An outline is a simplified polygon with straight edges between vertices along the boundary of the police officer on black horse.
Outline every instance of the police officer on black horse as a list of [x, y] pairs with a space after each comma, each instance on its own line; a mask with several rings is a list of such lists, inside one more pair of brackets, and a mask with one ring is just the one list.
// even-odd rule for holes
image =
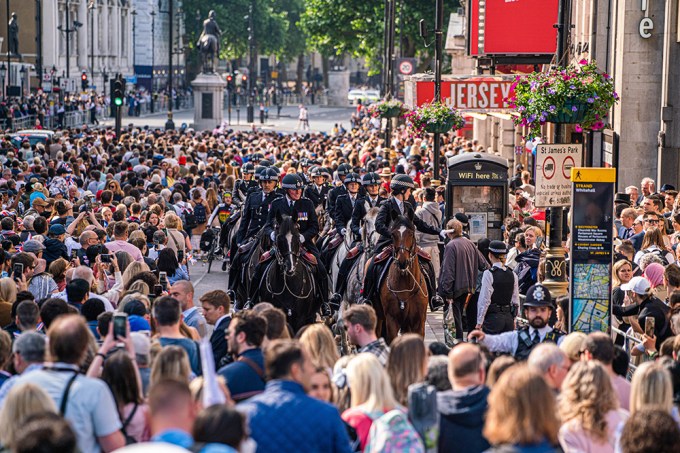
[[325, 182], [325, 178], [320, 167], [316, 166], [311, 168], [309, 172], [312, 180], [313, 181], [304, 188], [303, 196], [311, 200], [317, 209], [320, 205], [326, 208], [326, 203], [331, 186]]
[[548, 323], [551, 313], [554, 308], [549, 290], [541, 284], [534, 284], [528, 289], [524, 306], [525, 317], [530, 324], [518, 330], [503, 333], [496, 335], [486, 334], [480, 330], [474, 330], [468, 334], [469, 338], [475, 338], [492, 352], [510, 354], [519, 360], [527, 359], [533, 348], [543, 342], [551, 342], [559, 344], [565, 333], [553, 329]]
[[[391, 197], [382, 203], [375, 223], [376, 231], [380, 234], [381, 238], [377, 245], [377, 250], [367, 269], [363, 291], [365, 302], [372, 304], [376, 301], [379, 290], [378, 285], [380, 276], [388, 260], [381, 261], [377, 264], [376, 259], [384, 248], [393, 243], [390, 230], [391, 223], [400, 216], [404, 216], [413, 223], [417, 231], [429, 234], [438, 235], [445, 237], [447, 231], [438, 229], [427, 224], [421, 219], [415, 215], [414, 209], [408, 201], [412, 192], [416, 187], [414, 182], [409, 176], [402, 174], [396, 174], [390, 182]], [[427, 286], [431, 309], [435, 310], [445, 305], [440, 296], [434, 294], [434, 270], [431, 262], [419, 253], [421, 270], [426, 277]]]
[[254, 178], [255, 172], [255, 168], [254, 164], [250, 162], [243, 163], [242, 170], [243, 178], [236, 181], [233, 191], [233, 198], [240, 203], [245, 202], [249, 191], [258, 187], [258, 182]]
[[[288, 174], [283, 178], [281, 186], [287, 195], [276, 199], [271, 205], [264, 229], [264, 234], [269, 235], [274, 242], [276, 234], [277, 219], [282, 219], [284, 215], [289, 216], [297, 223], [300, 235], [300, 240], [304, 248], [318, 259], [315, 271], [315, 280], [317, 284], [318, 297], [322, 299], [322, 315], [327, 317], [331, 314], [327, 303], [328, 293], [328, 280], [326, 270], [319, 259], [319, 252], [314, 243], [315, 238], [319, 232], [319, 226], [313, 203], [309, 199], [302, 197], [303, 182], [297, 174]], [[268, 261], [263, 261], [258, 265], [251, 287], [251, 301], [256, 302], [258, 288]], [[274, 259], [273, 253], [268, 260]]]
[[[352, 213], [350, 227], [355, 239], [354, 246], [356, 242], [361, 240], [362, 230], [362, 222], [371, 208], [378, 207], [387, 199], [379, 195], [379, 190], [381, 182], [378, 173], [371, 172], [364, 175], [361, 183], [366, 191], [366, 195], [359, 197], [354, 205]], [[339, 270], [335, 291], [330, 301], [331, 307], [339, 306], [342, 300], [342, 296], [346, 289], [347, 279], [354, 263], [361, 253], [357, 253], [352, 258], [346, 257], [343, 261]]]
[[[272, 168], [266, 167], [261, 170], [259, 177], [260, 189], [252, 192], [247, 198], [243, 206], [241, 222], [236, 237], [236, 244], [243, 244], [232, 260], [229, 277], [231, 297], [233, 301], [237, 285], [241, 284], [242, 278], [242, 268], [249, 260], [256, 247], [255, 236], [265, 225], [274, 200], [281, 197], [275, 190], [278, 180], [278, 173]], [[242, 309], [244, 301], [235, 300], [234, 309]]]

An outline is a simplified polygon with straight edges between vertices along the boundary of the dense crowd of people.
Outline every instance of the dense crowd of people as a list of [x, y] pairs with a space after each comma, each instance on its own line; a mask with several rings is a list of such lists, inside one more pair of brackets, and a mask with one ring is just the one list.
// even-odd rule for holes
[[[466, 213], [445, 218], [445, 189], [432, 179], [432, 138], [413, 138], [399, 128], [389, 148], [361, 111], [351, 129], [324, 135], [231, 130], [166, 132], [130, 126], [117, 138], [110, 129], [64, 129], [43, 143], [15, 148], [8, 137], [2, 138], [0, 193], [0, 447], [11, 452], [186, 451], [219, 452], [281, 451], [680, 452], [680, 292], [680, 268], [675, 262], [680, 225], [675, 189], [666, 185], [658, 195], [652, 180], [617, 195], [615, 233], [618, 238], [613, 269], [612, 317], [621, 334], [568, 332], [569, 297], [553, 299], [544, 282], [545, 215], [533, 206], [532, 176], [519, 165], [509, 181], [510, 193], [502, 240], [471, 241]], [[376, 328], [381, 317], [376, 279], [366, 286], [361, 303], [341, 304], [347, 288], [317, 286], [323, 303], [316, 315], [337, 320], [334, 327], [315, 321], [293, 330], [290, 309], [273, 299], [255, 301], [237, 296], [250, 251], [240, 247], [255, 237], [276, 239], [277, 214], [292, 213], [318, 277], [325, 281], [333, 235], [361, 237], [369, 208], [377, 208], [378, 251], [390, 241], [389, 220], [405, 217], [416, 230], [426, 278], [431, 310], [445, 309], [451, 342], [427, 344], [421, 334], [403, 333], [388, 344]], [[225, 272], [224, 285], [199, 295], [191, 280], [192, 265], [211, 254], [217, 231]], [[484, 149], [459, 137], [443, 136], [441, 158]], [[367, 280], [381, 277], [369, 260]], [[228, 234], [238, 216], [241, 224], [232, 236]]]

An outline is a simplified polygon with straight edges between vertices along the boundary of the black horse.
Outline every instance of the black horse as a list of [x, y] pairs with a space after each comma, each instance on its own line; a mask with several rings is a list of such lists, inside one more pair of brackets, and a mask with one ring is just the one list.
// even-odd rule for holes
[[297, 225], [291, 217], [284, 215], [279, 225], [275, 242], [276, 246], [273, 259], [266, 266], [259, 288], [259, 300], [270, 302], [285, 312], [289, 321], [295, 332], [305, 325], [315, 322], [322, 300], [318, 297], [318, 288], [314, 276], [314, 269], [308, 260], [315, 260], [309, 253], [305, 254], [300, 241], [300, 236]]

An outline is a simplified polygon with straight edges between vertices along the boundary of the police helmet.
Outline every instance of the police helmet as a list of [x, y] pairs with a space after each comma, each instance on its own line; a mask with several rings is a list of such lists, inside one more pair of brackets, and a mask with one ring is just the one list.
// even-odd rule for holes
[[278, 181], [279, 176], [275, 169], [270, 167], [264, 167], [264, 168], [260, 174], [259, 182], [260, 181]]
[[358, 174], [353, 172], [349, 172], [351, 173], [348, 173], [344, 181], [345, 186], [346, 185], [350, 183], [359, 183], [361, 182], [360, 178]]
[[254, 174], [255, 174], [254, 178], [255, 180], [259, 180], [262, 173], [267, 167], [259, 165], [255, 167]]
[[345, 176], [352, 171], [350, 165], [346, 164], [343, 163], [338, 166], [337, 171], [338, 176]]
[[310, 163], [308, 158], [304, 158], [300, 159], [300, 165], [303, 167], [307, 167], [311, 164]]
[[548, 307], [553, 308], [552, 299], [549, 290], [544, 286], [538, 283], [533, 285], [527, 290], [526, 297], [524, 304], [525, 307]]
[[271, 167], [272, 165], [271, 161], [267, 159], [262, 159], [259, 163], [259, 165], [267, 167]]
[[332, 178], [332, 172], [329, 168], [325, 167], [323, 167], [319, 170], [321, 170], [321, 175], [330, 179]]
[[242, 169], [243, 173], [246, 174], [251, 174], [255, 173], [255, 168], [254, 164], [250, 162], [246, 162], [243, 166]]
[[285, 189], [289, 189], [294, 190], [302, 189], [303, 183], [300, 177], [296, 174], [287, 174], [283, 177], [281, 187]]
[[403, 174], [396, 174], [392, 179], [390, 183], [390, 188], [393, 193], [397, 194], [404, 193], [406, 189], [415, 189], [416, 186], [412, 179], [408, 176]]
[[254, 162], [258, 162], [262, 160], [263, 160], [263, 155], [260, 153], [255, 153], [251, 155], [251, 160]]
[[309, 173], [310, 177], [314, 178], [315, 177], [322, 177], [323, 175], [320, 168], [321, 167], [315, 166], [311, 168], [310, 167]]
[[362, 186], [379, 185], [380, 183], [380, 179], [378, 174], [374, 172], [369, 172], [364, 175], [362, 179]]

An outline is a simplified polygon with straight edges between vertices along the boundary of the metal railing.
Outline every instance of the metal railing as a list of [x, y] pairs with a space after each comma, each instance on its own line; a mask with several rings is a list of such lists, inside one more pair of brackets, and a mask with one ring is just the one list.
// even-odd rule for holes
[[[58, 115], [45, 115], [40, 123], [44, 129], [53, 130], [58, 128], [77, 127], [90, 123], [90, 113], [86, 111], [72, 111], [64, 113], [63, 118]], [[4, 130], [17, 131], [27, 129], [35, 129], [38, 117], [35, 115], [29, 115], [18, 118], [12, 118], [11, 121], [6, 118], [0, 119], [0, 127]]]
[[[631, 349], [641, 343], [642, 343], [642, 340], [621, 330], [617, 328], [612, 326], [611, 328], [612, 336], [612, 341], [616, 341], [615, 340], [614, 334], [624, 337], [624, 349], [628, 355], [628, 356], [632, 358], [631, 353]], [[637, 368], [637, 365], [629, 362], [627, 379], [630, 380]], [[636, 343], [632, 345], [631, 343]]]

